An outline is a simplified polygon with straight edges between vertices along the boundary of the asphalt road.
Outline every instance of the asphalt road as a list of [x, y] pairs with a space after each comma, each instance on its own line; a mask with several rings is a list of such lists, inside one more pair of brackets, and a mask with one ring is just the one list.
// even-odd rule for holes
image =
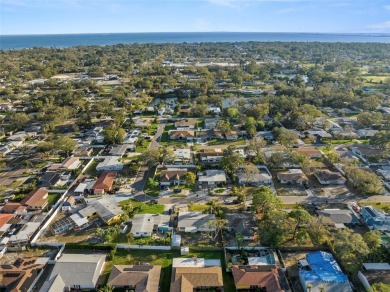
[[[151, 170], [147, 167], [143, 166], [141, 166], [137, 174], [133, 184], [133, 186], [132, 184], [134, 200], [135, 199], [139, 201], [147, 201], [154, 198], [145, 194], [143, 191], [144, 188], [149, 174], [147, 173]], [[155, 149], [160, 147], [159, 142], [160, 140], [165, 127], [165, 124], [159, 124], [158, 128], [155, 135], [154, 134], [154, 138], [149, 147], [149, 149]]]

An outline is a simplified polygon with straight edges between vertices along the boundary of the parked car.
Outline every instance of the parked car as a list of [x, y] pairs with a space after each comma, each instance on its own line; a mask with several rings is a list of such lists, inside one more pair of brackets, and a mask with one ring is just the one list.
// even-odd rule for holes
[[178, 188], [176, 188], [172, 191], [175, 193], [181, 193], [182, 190]]
[[149, 202], [152, 204], [158, 204], [158, 201], [154, 199]]

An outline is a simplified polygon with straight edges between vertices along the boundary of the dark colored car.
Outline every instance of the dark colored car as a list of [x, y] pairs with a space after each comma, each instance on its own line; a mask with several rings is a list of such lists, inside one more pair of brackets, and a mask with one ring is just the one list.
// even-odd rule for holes
[[172, 191], [175, 193], [181, 193], [181, 189], [177, 188]]
[[151, 200], [150, 203], [153, 204], [158, 204], [158, 201], [156, 200]]

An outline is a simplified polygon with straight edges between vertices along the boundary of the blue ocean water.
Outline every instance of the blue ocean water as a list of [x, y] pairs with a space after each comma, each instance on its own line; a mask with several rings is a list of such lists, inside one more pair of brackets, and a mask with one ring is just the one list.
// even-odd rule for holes
[[202, 32], [196, 33], [119, 33], [97, 34], [70, 34], [48, 35], [6, 35], [0, 36], [0, 49], [8, 50], [11, 49], [19, 49], [37, 47], [68, 47], [86, 45], [107, 45], [120, 44], [143, 43], [181, 43], [185, 42], [189, 43], [212, 42], [242, 42], [249, 41], [272, 42], [341, 42], [354, 43], [352, 42], [363, 43], [371, 42], [380, 43], [390, 43], [390, 34], [335, 34], [313, 33], [262, 33], [220, 32], [212, 32], [206, 33]]

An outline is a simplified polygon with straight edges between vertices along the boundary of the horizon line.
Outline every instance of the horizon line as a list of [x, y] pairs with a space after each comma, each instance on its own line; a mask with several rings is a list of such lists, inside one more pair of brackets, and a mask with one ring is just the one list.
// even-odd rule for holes
[[277, 32], [255, 31], [252, 32], [248, 31], [187, 31], [189, 32], [181, 31], [177, 31], [173, 32], [167, 31], [163, 32], [155, 31], [150, 31], [148, 32], [84, 32], [74, 33], [76, 32], [70, 33], [45, 33], [23, 34], [0, 34], [0, 37], [7, 36], [37, 36], [60, 35], [88, 35], [99, 34], [103, 35], [108, 34], [153, 34], [184, 33], [253, 33], [258, 34], [256, 33], [277, 34], [323, 34], [346, 35], [362, 34], [369, 35], [390, 35], [390, 33], [384, 32], [283, 32], [281, 31]]

